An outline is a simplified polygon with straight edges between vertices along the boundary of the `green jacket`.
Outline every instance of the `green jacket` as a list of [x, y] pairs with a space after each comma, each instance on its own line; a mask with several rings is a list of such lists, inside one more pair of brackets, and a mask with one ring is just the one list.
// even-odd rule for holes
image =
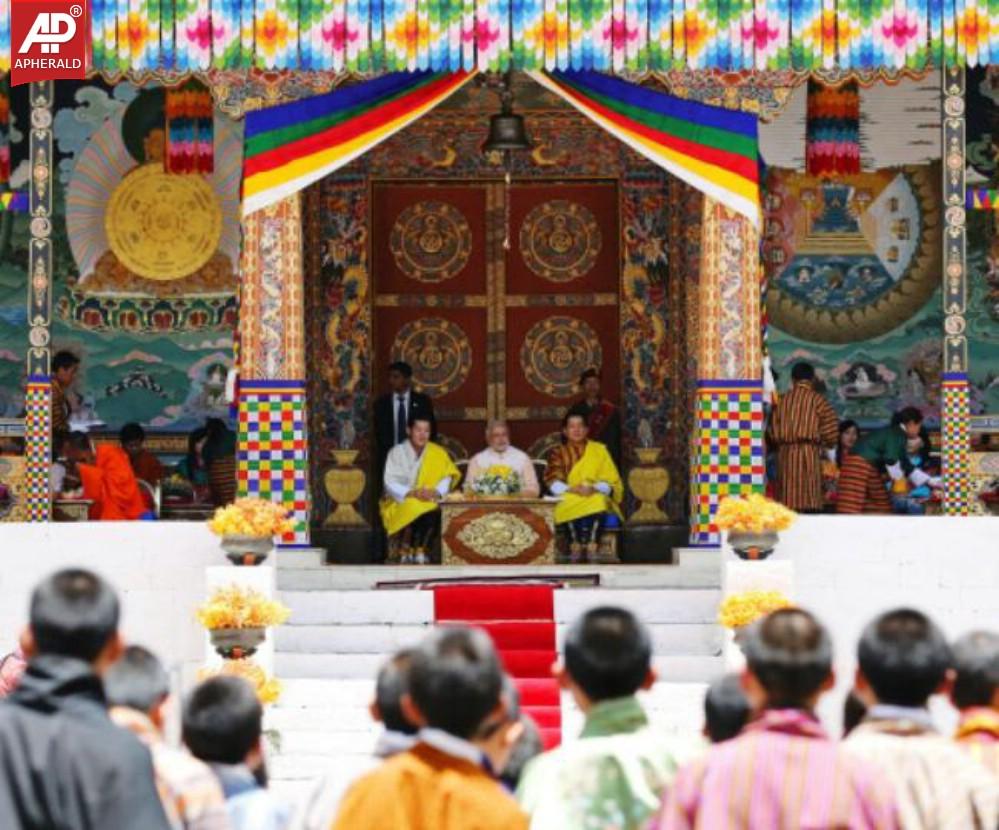
[[885, 467], [901, 462], [904, 468], [910, 467], [907, 455], [907, 437], [901, 426], [892, 425], [864, 435], [857, 443], [854, 452], [869, 462], [879, 471], [883, 471]]
[[589, 712], [580, 738], [538, 757], [527, 767], [517, 790], [518, 801], [532, 817], [531, 827], [547, 830], [637, 830], [644, 828], [659, 808], [663, 791], [671, 783], [678, 766], [697, 750], [693, 745], [678, 753], [676, 743], [649, 728], [647, 717], [636, 697], [627, 697], [598, 703]]

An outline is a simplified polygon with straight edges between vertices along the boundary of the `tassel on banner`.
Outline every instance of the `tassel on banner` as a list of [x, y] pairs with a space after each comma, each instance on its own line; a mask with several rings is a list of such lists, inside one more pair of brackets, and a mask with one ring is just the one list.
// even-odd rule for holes
[[9, 188], [11, 168], [10, 124], [10, 78], [9, 73], [5, 73], [0, 83], [0, 190], [5, 190]]
[[859, 174], [861, 169], [860, 149], [860, 94], [858, 81], [848, 81], [837, 86], [829, 86], [815, 79], [809, 79], [807, 93], [806, 138], [806, 168], [809, 175], [824, 178], [831, 178]]
[[193, 79], [166, 90], [167, 147], [165, 168], [167, 173], [182, 174], [211, 174], [214, 170], [214, 138], [213, 129], [214, 107], [210, 91], [199, 81]]

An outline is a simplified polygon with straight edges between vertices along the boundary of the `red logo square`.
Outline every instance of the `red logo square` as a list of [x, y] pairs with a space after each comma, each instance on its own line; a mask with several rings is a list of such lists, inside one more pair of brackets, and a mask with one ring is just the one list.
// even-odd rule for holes
[[11, 85], [17, 85], [29, 82], [85, 78], [87, 70], [90, 34], [88, 0], [11, 0]]

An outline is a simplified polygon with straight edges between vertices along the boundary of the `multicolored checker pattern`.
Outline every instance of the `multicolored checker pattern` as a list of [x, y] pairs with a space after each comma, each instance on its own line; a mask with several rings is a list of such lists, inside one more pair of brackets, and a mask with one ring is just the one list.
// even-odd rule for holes
[[702, 381], [698, 390], [697, 429], [691, 498], [692, 510], [691, 545], [717, 547], [722, 539], [714, 519], [720, 500], [726, 496], [762, 492], [765, 485], [764, 432], [762, 388], [758, 381], [731, 381]]
[[284, 504], [293, 512], [297, 527], [295, 531], [280, 538], [280, 546], [303, 546], [309, 544], [309, 503], [305, 390], [303, 381], [243, 381], [240, 386], [238, 413], [237, 476], [239, 496], [256, 496]]
[[27, 506], [28, 522], [49, 522], [51, 505], [50, 494], [51, 422], [51, 383], [48, 376], [33, 375], [28, 378], [25, 401], [25, 491]]
[[942, 378], [943, 401], [941, 414], [942, 438], [941, 460], [944, 485], [943, 510], [946, 515], [969, 515], [971, 506], [970, 453], [970, 405], [968, 380], [966, 373], [945, 373]]

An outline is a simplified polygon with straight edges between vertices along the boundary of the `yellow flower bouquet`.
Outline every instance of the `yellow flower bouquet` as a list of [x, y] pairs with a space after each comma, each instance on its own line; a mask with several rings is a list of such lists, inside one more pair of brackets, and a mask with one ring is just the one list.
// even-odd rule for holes
[[796, 513], [783, 505], [760, 494], [754, 493], [746, 497], [727, 497], [721, 500], [715, 522], [720, 529], [739, 532], [757, 533], [776, 532], [788, 529], [797, 517]]
[[262, 667], [248, 659], [226, 660], [219, 669], [203, 669], [198, 676], [201, 681], [217, 676], [232, 676], [239, 677], [247, 681], [255, 690], [261, 705], [266, 705], [274, 703], [280, 698], [282, 687], [280, 681], [272, 676], [268, 676]]
[[208, 523], [209, 529], [215, 534], [222, 537], [233, 536], [259, 538], [269, 538], [294, 531], [295, 527], [294, 521], [289, 517], [289, 510], [283, 505], [264, 499], [253, 497], [239, 498], [231, 504], [218, 508]]
[[198, 620], [209, 632], [211, 641], [217, 653], [228, 659], [241, 659], [253, 655], [266, 638], [266, 628], [284, 623], [290, 615], [290, 610], [280, 602], [269, 599], [259, 592], [251, 588], [233, 585], [218, 589], [195, 612]]
[[208, 630], [227, 628], [258, 628], [279, 625], [285, 622], [290, 616], [290, 610], [278, 601], [269, 599], [253, 588], [232, 585], [216, 589], [206, 602], [196, 610], [197, 620]]
[[728, 542], [740, 558], [752, 560], [765, 559], [772, 553], [778, 541], [778, 532], [791, 526], [798, 515], [784, 506], [761, 495], [755, 493], [745, 497], [728, 497], [721, 500], [715, 521], [719, 528], [728, 531]]
[[286, 506], [264, 499], [253, 497], [239, 498], [231, 504], [219, 507], [207, 524], [210, 531], [222, 538], [222, 546], [230, 560], [237, 565], [257, 565], [265, 560], [273, 547], [273, 537], [295, 532], [296, 526]]
[[472, 482], [471, 491], [475, 496], [492, 497], [514, 495], [520, 492], [522, 484], [519, 473], [505, 465], [492, 465]]
[[734, 630], [741, 629], [772, 612], [784, 608], [793, 607], [790, 601], [781, 591], [766, 591], [752, 590], [727, 596], [719, 606], [718, 622], [725, 627]]

